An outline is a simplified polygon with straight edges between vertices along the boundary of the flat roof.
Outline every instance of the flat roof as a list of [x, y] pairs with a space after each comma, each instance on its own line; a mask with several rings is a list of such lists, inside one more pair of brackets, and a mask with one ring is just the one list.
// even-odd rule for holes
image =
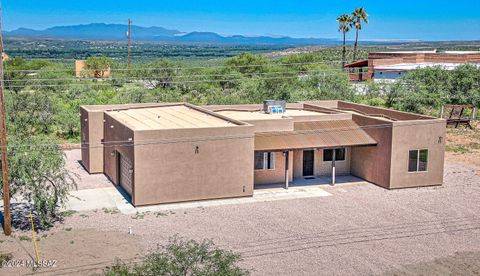
[[228, 117], [241, 121], [247, 120], [270, 120], [286, 118], [290, 117], [303, 116], [322, 115], [326, 113], [311, 111], [295, 109], [289, 109], [287, 108], [285, 113], [275, 114], [268, 114], [261, 111], [253, 111], [229, 110], [215, 112], [222, 115]]
[[[417, 69], [421, 68], [436, 67], [441, 67], [446, 70], [453, 70], [459, 66], [467, 64], [465, 63], [450, 63], [442, 62], [444, 63], [436, 62], [423, 62], [421, 63], [402, 63], [390, 65], [387, 65], [375, 66], [375, 70], [390, 70], [405, 71]], [[469, 64], [475, 66], [480, 67], [480, 64]]]
[[177, 105], [154, 107], [136, 108], [112, 111], [106, 111], [109, 115], [133, 129], [136, 130], [149, 130], [168, 129], [191, 128], [221, 127], [228, 126], [237, 125], [236, 123], [208, 113], [192, 107], [181, 104], [182, 105]]

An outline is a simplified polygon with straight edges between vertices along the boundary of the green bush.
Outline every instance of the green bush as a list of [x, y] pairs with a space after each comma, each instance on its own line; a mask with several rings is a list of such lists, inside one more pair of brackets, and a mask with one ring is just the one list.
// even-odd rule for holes
[[176, 237], [172, 238], [167, 246], [163, 247], [156, 252], [148, 255], [142, 262], [135, 264], [127, 264], [118, 260], [115, 264], [104, 272], [104, 275], [113, 276], [121, 275], [124, 276], [136, 275], [140, 276], [173, 275], [197, 275], [212, 276], [223, 275], [234, 276], [249, 275], [248, 271], [239, 267], [240, 255], [218, 248], [210, 241], [205, 241], [199, 242], [192, 240], [187, 240]]

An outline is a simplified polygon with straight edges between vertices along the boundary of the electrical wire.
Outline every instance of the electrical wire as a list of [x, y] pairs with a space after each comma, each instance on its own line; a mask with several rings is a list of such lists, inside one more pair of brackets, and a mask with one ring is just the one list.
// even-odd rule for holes
[[[95, 143], [88, 143], [82, 142], [80, 146], [75, 148], [86, 149], [104, 148], [127, 147], [154, 145], [160, 145], [180, 143], [187, 143], [213, 141], [225, 140], [250, 139], [254, 138], [254, 135], [227, 135], [223, 136], [194, 138], [157, 139], [141, 140], [120, 140]], [[326, 129], [302, 130], [283, 132], [279, 132], [269, 133], [265, 132], [261, 133], [261, 137], [269, 137], [301, 135], [313, 135], [331, 132], [337, 132], [386, 128], [427, 125], [440, 123], [439, 119], [434, 118], [430, 119], [425, 119], [425, 121], [415, 121], [415, 123], [396, 125], [394, 126], [392, 122], [381, 124], [353, 127], [332, 128]], [[37, 144], [24, 144], [7, 146], [7, 149], [15, 149], [8, 153], [43, 152], [41, 151], [61, 150], [61, 144]], [[42, 149], [16, 150], [16, 148], [20, 148], [22, 147], [45, 147]]]
[[[322, 69], [320, 70], [303, 70], [281, 71], [259, 72], [242, 73], [230, 74], [204, 74], [182, 75], [168, 75], [165, 77], [173, 78], [196, 77], [210, 77], [233, 76], [240, 76], [244, 75], [251, 76], [261, 75], [276, 74], [291, 74], [297, 72], [303, 73], [316, 72], [343, 72], [343, 69]], [[106, 81], [117, 80], [125, 80], [132, 79], [136, 80], [153, 79], [166, 78], [161, 76], [127, 76], [125, 77], [117, 77], [109, 78], [111, 77], [99, 78], [42, 78], [35, 78], [13, 79], [8, 79], [3, 82], [19, 82], [42, 81], [71, 81], [102, 80]]]
[[[174, 81], [170, 81], [156, 82], [156, 84], [174, 84], [197, 83], [225, 82], [236, 81], [249, 81], [253, 80], [254, 81], [264, 80], [287, 79], [299, 79], [311, 77], [317, 77], [336, 76], [339, 74], [316, 74], [310, 75], [306, 75], [288, 76], [277, 77], [255, 78], [241, 78], [225, 79], [203, 80], [196, 80]], [[40, 87], [58, 87], [81, 86], [113, 86], [117, 85], [132, 84], [130, 83], [74, 83], [70, 84], [42, 84], [30, 85], [35, 88]], [[8, 89], [15, 88], [26, 88], [22, 85], [9, 85], [5, 87]]]
[[[223, 69], [234, 68], [248, 68], [263, 67], [286, 66], [313, 65], [320, 65], [324, 64], [328, 65], [330, 63], [322, 62], [302, 62], [300, 63], [269, 63], [261, 64], [239, 65], [229, 65], [207, 66], [180, 67], [159, 67], [155, 68], [151, 67], [141, 68], [110, 68], [109, 71], [127, 71], [150, 70], [166, 70], [164, 69], [173, 70], [185, 70], [208, 69], [218, 69], [225, 68]], [[41, 72], [75, 72], [75, 69], [67, 69], [61, 70], [63, 69], [39, 70], [34, 70], [22, 69], [20, 70], [4, 70], [4, 72], [28, 72], [32, 73]], [[101, 70], [104, 68], [97, 68], [96, 70]]]

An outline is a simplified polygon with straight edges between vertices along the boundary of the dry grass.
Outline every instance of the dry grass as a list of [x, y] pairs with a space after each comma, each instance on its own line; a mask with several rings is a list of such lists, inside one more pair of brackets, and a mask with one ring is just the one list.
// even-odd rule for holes
[[446, 159], [450, 161], [454, 161], [459, 162], [480, 166], [480, 122], [474, 122], [473, 125], [474, 129], [473, 130], [462, 127], [456, 128], [447, 128], [446, 147]]

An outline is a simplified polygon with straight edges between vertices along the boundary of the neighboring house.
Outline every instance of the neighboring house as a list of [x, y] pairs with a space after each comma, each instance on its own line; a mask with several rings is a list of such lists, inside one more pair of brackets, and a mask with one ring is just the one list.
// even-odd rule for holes
[[[86, 77], [84, 71], [86, 68], [86, 61], [84, 60], [75, 60], [75, 74], [77, 78]], [[102, 70], [95, 70], [95, 72], [93, 72], [93, 77], [98, 78], [106, 78], [110, 77], [111, 71], [111, 70], [109, 67], [108, 69]]]
[[474, 64], [480, 67], [480, 52], [476, 51], [444, 51], [442, 52], [434, 50], [435, 51], [410, 51], [388, 52], [379, 52], [369, 53], [368, 59], [358, 61], [344, 65], [350, 72], [349, 77], [351, 81], [382, 80], [394, 80], [400, 78], [408, 72], [414, 69], [432, 67], [441, 67], [447, 70], [452, 70], [461, 65], [468, 64]]
[[83, 165], [91, 173], [104, 173], [116, 184], [121, 186], [131, 197], [132, 203], [136, 206], [162, 203], [221, 198], [252, 196], [254, 189], [265, 184], [283, 183], [286, 188], [294, 182], [319, 176], [352, 175], [388, 189], [441, 185], [443, 177], [446, 120], [432, 117], [341, 101], [316, 101], [287, 104], [281, 101], [267, 101], [264, 105], [238, 105], [196, 106], [186, 103], [156, 104], [96, 105], [81, 106], [81, 136]]

